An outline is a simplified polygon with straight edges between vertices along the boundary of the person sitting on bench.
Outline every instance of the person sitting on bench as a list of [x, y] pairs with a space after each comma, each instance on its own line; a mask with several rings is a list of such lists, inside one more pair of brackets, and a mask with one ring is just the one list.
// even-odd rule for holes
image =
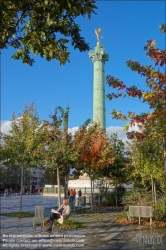
[[57, 211], [53, 210], [55, 212], [51, 212], [49, 218], [50, 219], [46, 221], [46, 223], [50, 223], [48, 228], [46, 228], [47, 233], [48, 232], [52, 231], [52, 226], [55, 218], [57, 221], [61, 216], [61, 215], [65, 218], [66, 215], [67, 217], [70, 213], [70, 208], [66, 199], [65, 200], [64, 198], [63, 203]]

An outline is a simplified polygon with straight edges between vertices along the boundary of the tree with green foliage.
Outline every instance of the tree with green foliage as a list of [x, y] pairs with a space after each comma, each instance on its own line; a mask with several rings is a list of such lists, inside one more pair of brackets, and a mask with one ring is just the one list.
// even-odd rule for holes
[[158, 191], [160, 190], [164, 191], [164, 178], [163, 159], [162, 154], [163, 156], [162, 139], [160, 138], [147, 137], [142, 140], [143, 141], [138, 141], [135, 139], [132, 140], [130, 146], [131, 146], [131, 150], [130, 154], [133, 168], [132, 171], [133, 180], [134, 179], [140, 178], [141, 183], [147, 188], [151, 185], [152, 195], [152, 200], [154, 201], [154, 205], [155, 205], [157, 200], [157, 196], [156, 192], [158, 187]]
[[[58, 109], [56, 108], [53, 115], [50, 115], [51, 120], [49, 121], [45, 121], [45, 149], [43, 153], [45, 160], [45, 166], [52, 169], [52, 170], [56, 170], [57, 174], [58, 194], [58, 206], [62, 205], [61, 204], [60, 179], [60, 176], [64, 176], [68, 173], [68, 169], [69, 167], [74, 165], [76, 154], [72, 146], [72, 136], [70, 133], [66, 133], [66, 130], [61, 127], [62, 123], [62, 117], [58, 118]], [[68, 108], [67, 110], [63, 112], [68, 114]]]
[[[164, 159], [165, 179], [166, 181], [166, 72], [165, 68], [166, 62], [166, 50], [162, 49], [156, 48], [156, 44], [155, 40], [148, 40], [144, 48], [147, 52], [146, 55], [153, 61], [154, 65], [143, 66], [138, 62], [131, 60], [127, 61], [127, 66], [133, 71], [135, 71], [142, 76], [146, 77], [146, 83], [148, 90], [139, 89], [135, 86], [127, 87], [123, 82], [116, 78], [112, 76], [107, 76], [107, 84], [113, 88], [117, 89], [117, 93], [108, 94], [107, 96], [110, 101], [112, 98], [125, 97], [136, 98], [140, 101], [149, 105], [150, 111], [146, 113], [136, 114], [133, 112], [128, 112], [128, 115], [123, 114], [119, 111], [113, 110], [112, 112], [112, 116], [117, 119], [127, 120], [129, 117], [130, 121], [125, 127], [126, 130], [133, 126], [138, 125], [140, 129], [145, 127], [144, 126], [146, 123], [148, 127], [148, 130], [144, 130], [128, 132], [128, 138], [131, 139], [135, 138], [140, 141], [148, 137], [162, 138], [164, 147]], [[166, 25], [162, 24], [160, 27], [161, 32], [166, 33]]]
[[[64, 109], [62, 107], [58, 106], [58, 111], [59, 109], [62, 119], [62, 123], [64, 135], [66, 138], [66, 142], [68, 138], [68, 127], [69, 111], [69, 107], [66, 108], [66, 111], [64, 111]], [[68, 179], [70, 171], [70, 169], [69, 165], [65, 165], [64, 168], [65, 166], [64, 173], [65, 171], [64, 186], [64, 198], [67, 199], [68, 195]]]
[[11, 127], [9, 135], [1, 134], [2, 139], [2, 143], [0, 149], [2, 157], [2, 164], [15, 164], [21, 166], [21, 180], [20, 201], [20, 213], [22, 210], [22, 201], [23, 185], [23, 181], [24, 169], [35, 166], [38, 162], [38, 164], [42, 163], [42, 154], [41, 154], [43, 147], [43, 123], [39, 118], [37, 113], [36, 108], [33, 103], [31, 104], [25, 105], [25, 108], [22, 113], [17, 116], [14, 113], [12, 116], [12, 120]]
[[91, 18], [91, 14], [94, 13], [97, 8], [95, 5], [95, 0], [22, 0], [2, 0], [0, 3], [1, 14], [0, 37], [0, 49], [4, 49], [12, 46], [16, 51], [12, 57], [15, 59], [21, 59], [23, 63], [32, 66], [35, 60], [31, 57], [31, 53], [44, 57], [49, 61], [56, 58], [61, 64], [65, 64], [69, 59], [69, 52], [67, 44], [70, 42], [74, 49], [79, 49], [81, 52], [89, 50], [89, 46], [81, 35], [80, 32], [81, 32], [79, 24], [77, 23], [77, 19], [79, 16]]
[[56, 170], [54, 170], [50, 168], [47, 168], [46, 166], [43, 178], [44, 185], [45, 184], [57, 185], [57, 183]]
[[116, 207], [118, 204], [118, 198], [117, 196], [118, 184], [123, 184], [129, 181], [131, 172], [128, 167], [129, 163], [129, 159], [126, 154], [125, 144], [123, 143], [121, 139], [119, 139], [117, 134], [115, 133], [110, 137], [110, 141], [112, 145], [113, 151], [113, 155], [114, 159], [113, 163], [108, 166], [106, 170], [108, 174], [108, 177], [112, 179], [115, 186], [116, 194], [115, 198], [116, 200]]

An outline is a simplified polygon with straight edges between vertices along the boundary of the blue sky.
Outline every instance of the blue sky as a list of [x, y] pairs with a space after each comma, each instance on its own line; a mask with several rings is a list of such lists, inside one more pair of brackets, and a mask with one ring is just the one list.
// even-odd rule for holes
[[[92, 118], [93, 90], [93, 65], [91, 60], [88, 55], [88, 52], [80, 52], [69, 46], [69, 50], [71, 51], [70, 62], [64, 66], [60, 66], [58, 61], [54, 60], [49, 62], [39, 57], [35, 57], [35, 63], [33, 67], [23, 65], [21, 61], [16, 61], [10, 57], [13, 55], [13, 49], [2, 50], [1, 59], [1, 121], [10, 121], [12, 112], [21, 113], [26, 102], [31, 102], [35, 101], [40, 118], [48, 119], [49, 114], [53, 112], [55, 107], [60, 106], [65, 109], [69, 103], [70, 108], [69, 121], [69, 128], [81, 126], [87, 118]], [[97, 39], [94, 30], [100, 27], [102, 28], [101, 36], [105, 37], [100, 41], [109, 55], [109, 60], [105, 65], [105, 75], [112, 75], [122, 80], [129, 86], [133, 84], [139, 86], [143, 89], [145, 85], [145, 79], [130, 70], [126, 65], [126, 61], [130, 59], [137, 61], [144, 65], [149, 65], [152, 63], [148, 57], [146, 57], [146, 53], [143, 48], [147, 40], [152, 39], [156, 40], [157, 48], [165, 48], [165, 37], [160, 33], [159, 26], [165, 22], [165, 1], [154, 1], [96, 1], [98, 7], [97, 14], [92, 16], [90, 20], [87, 18], [77, 18], [82, 31], [81, 33], [89, 44], [92, 50], [96, 45]], [[148, 110], [148, 106], [139, 102], [126, 99], [120, 99], [113, 101], [106, 100], [106, 128], [119, 126], [121, 127], [126, 124], [121, 121], [113, 120], [110, 115], [112, 108], [119, 110], [125, 113], [129, 110], [139, 112], [143, 112]], [[113, 92], [106, 84], [106, 94]]]

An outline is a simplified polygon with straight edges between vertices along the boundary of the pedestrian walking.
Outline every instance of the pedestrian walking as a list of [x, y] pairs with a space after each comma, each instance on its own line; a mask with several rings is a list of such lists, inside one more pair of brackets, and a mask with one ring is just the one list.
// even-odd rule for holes
[[69, 203], [70, 207], [73, 207], [73, 189], [71, 189], [70, 192]]
[[68, 199], [70, 196], [70, 190], [68, 188]]
[[78, 194], [79, 200], [82, 195], [82, 193], [81, 188], [78, 192]]
[[70, 193], [69, 201], [72, 201], [73, 193], [73, 188], [72, 190], [71, 188]]
[[81, 188], [78, 192], [78, 205], [82, 204], [81, 203], [81, 199], [82, 193]]
[[73, 192], [73, 200], [75, 200], [76, 194], [76, 189], [74, 189]]

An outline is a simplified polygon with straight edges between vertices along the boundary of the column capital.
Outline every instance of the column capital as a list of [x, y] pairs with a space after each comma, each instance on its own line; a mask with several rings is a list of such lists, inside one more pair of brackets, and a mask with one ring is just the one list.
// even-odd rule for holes
[[103, 47], [99, 44], [97, 44], [97, 45], [94, 50], [95, 51], [89, 51], [89, 56], [92, 60], [93, 62], [100, 61], [104, 63], [106, 62], [104, 61], [108, 61], [109, 57], [109, 56], [105, 51]]

